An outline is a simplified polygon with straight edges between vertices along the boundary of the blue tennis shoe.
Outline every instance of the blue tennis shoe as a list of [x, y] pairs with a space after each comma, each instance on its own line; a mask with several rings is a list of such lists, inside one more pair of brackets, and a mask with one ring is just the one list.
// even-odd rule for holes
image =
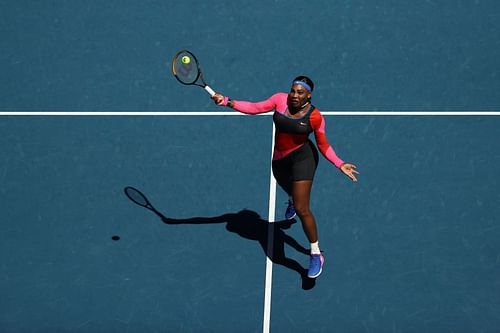
[[324, 263], [324, 259], [323, 255], [319, 254], [311, 254], [310, 257], [310, 261], [308, 273], [308, 277], [311, 278], [315, 278], [319, 276], [321, 274], [323, 265]]
[[285, 218], [288, 220], [290, 220], [296, 217], [296, 215], [297, 215], [292, 201], [290, 200], [288, 200], [288, 206], [285, 213]]

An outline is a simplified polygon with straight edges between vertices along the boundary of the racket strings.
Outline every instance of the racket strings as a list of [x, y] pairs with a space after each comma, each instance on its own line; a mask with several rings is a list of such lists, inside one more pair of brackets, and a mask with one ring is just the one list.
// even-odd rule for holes
[[[173, 63], [174, 65], [174, 74], [181, 83], [186, 84], [194, 84], [198, 79], [200, 75], [199, 67], [196, 59], [193, 55], [187, 52], [181, 52], [176, 55]], [[185, 59], [190, 59], [187, 63]]]

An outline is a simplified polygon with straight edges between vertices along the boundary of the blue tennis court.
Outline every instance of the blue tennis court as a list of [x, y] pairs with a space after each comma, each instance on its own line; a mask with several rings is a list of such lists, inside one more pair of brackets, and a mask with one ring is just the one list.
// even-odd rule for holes
[[[493, 1], [387, 2], [254, 2], [250, 5], [224, 1], [213, 4], [187, 1], [173, 3], [156, 1], [63, 2], [5, 2], [0, 5], [0, 65], [2, 76], [0, 83], [0, 332], [498, 332], [500, 325], [500, 184], [499, 177], [500, 79], [499, 4]], [[326, 260], [322, 275], [314, 281], [302, 277], [309, 260], [309, 244], [299, 223], [282, 221], [287, 198], [279, 188], [274, 195], [271, 174], [273, 127], [271, 116], [246, 116], [215, 106], [201, 88], [180, 86], [170, 74], [170, 58], [182, 47], [196, 52], [211, 86], [235, 99], [258, 100], [288, 89], [291, 78], [306, 73], [317, 83], [313, 101], [325, 115], [328, 137], [340, 157], [357, 165], [361, 174], [357, 183], [352, 183], [321, 157], [312, 194], [312, 209], [318, 222], [320, 241]], [[123, 192], [128, 185], [140, 189], [165, 218], [132, 203]]]

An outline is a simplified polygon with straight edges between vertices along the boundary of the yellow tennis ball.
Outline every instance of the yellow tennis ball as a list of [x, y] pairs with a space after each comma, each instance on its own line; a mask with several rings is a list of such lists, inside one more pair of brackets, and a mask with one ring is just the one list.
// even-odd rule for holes
[[186, 56], [183, 56], [181, 59], [182, 63], [187, 64], [189, 64], [191, 60], [190, 57]]

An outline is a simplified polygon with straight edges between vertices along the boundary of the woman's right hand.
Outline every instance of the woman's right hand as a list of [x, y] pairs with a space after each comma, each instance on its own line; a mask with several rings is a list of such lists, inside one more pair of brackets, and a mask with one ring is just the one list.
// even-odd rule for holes
[[225, 98], [222, 94], [218, 93], [217, 93], [211, 98], [214, 100], [215, 104], [220, 105], [222, 105], [224, 102], [224, 98]]

